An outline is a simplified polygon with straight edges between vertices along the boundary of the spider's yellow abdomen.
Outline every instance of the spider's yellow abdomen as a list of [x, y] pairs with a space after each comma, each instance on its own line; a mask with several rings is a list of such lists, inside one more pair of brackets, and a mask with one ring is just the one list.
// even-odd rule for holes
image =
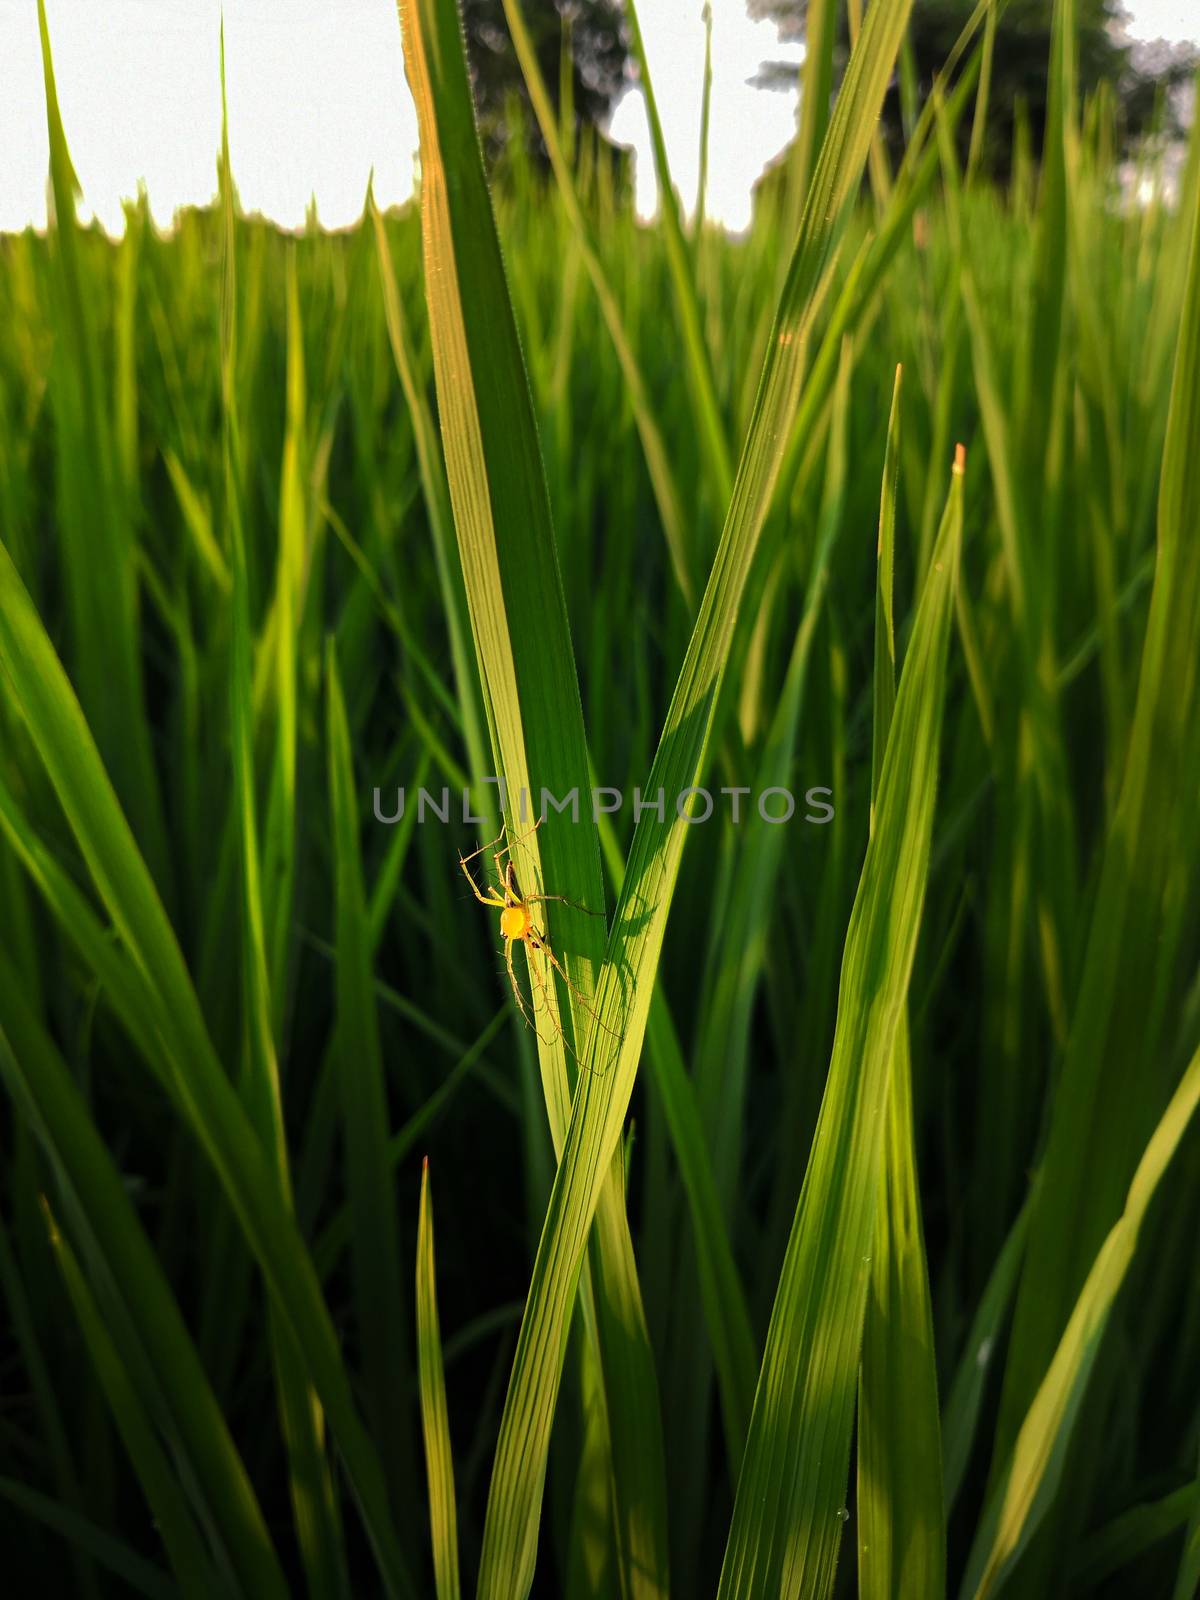
[[531, 926], [531, 919], [528, 911], [522, 904], [507, 906], [502, 910], [500, 920], [500, 932], [506, 940], [523, 940], [527, 935]]

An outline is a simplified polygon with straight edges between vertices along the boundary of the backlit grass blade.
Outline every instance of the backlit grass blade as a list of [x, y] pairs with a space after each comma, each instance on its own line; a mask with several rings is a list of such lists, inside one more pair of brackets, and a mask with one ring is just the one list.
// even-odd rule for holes
[[[486, 734], [479, 699], [478, 675], [469, 635], [470, 626], [461, 574], [457, 564], [453, 523], [444, 464], [439, 446], [436, 426], [425, 390], [419, 384], [414, 350], [398, 287], [385, 222], [371, 196], [368, 203], [376, 244], [388, 337], [408, 409], [430, 529], [454, 667], [456, 689], [463, 723], [463, 737], [473, 776], [477, 781], [485, 771]], [[477, 804], [490, 819], [497, 815], [497, 808], [480, 795]]]
[[430, 1518], [437, 1600], [457, 1600], [460, 1593], [457, 1522], [452, 1450], [449, 1430], [437, 1304], [432, 1205], [429, 1193], [427, 1160], [422, 1168], [417, 1251], [416, 1298], [419, 1389], [425, 1448]]
[[[636, 4], [629, 0], [627, 7], [631, 37], [647, 114], [660, 203], [659, 214], [689, 379], [688, 391], [703, 443], [701, 459], [710, 476], [716, 505], [723, 514], [732, 492], [733, 468], [725, 423], [717, 398], [710, 357], [703, 334], [692, 259], [685, 241], [678, 197], [672, 181], [661, 122], [652, 83]], [[708, 48], [711, 52], [711, 15], [708, 22]]]
[[[450, 493], [503, 810], [513, 839], [518, 878], [598, 913], [605, 903], [595, 828], [562, 818], [524, 839], [547, 791], [565, 804], [587, 792], [589, 769], [576, 676], [533, 411], [481, 162], [457, 17], [444, 0], [403, 0], [401, 16], [407, 74], [417, 106], [422, 152], [422, 232], [440, 422]], [[657, 1596], [666, 1589], [665, 1486], [657, 1388], [625, 1213], [623, 1171], [613, 1144], [606, 1155], [602, 1224], [598, 1236], [595, 1345], [603, 1367], [610, 1435], [618, 1560], [632, 1595]], [[562, 1027], [579, 1055], [591, 1020], [589, 1000], [604, 950], [604, 919], [567, 905], [552, 907], [547, 930], [578, 994], [558, 994]], [[563, 1042], [543, 1025], [538, 1051], [552, 1139], [560, 1150], [570, 1116], [571, 1078]], [[566, 1316], [555, 1334], [556, 1363], [566, 1354]], [[528, 1459], [541, 1493], [545, 1452]], [[568, 1313], [578, 1278], [578, 1261], [571, 1280]], [[458, 870], [447, 850], [447, 871]]]
[[709, 165], [710, 143], [712, 76], [712, 41], [713, 19], [711, 4], [706, 0], [701, 14], [705, 28], [705, 55], [702, 88], [699, 141], [699, 157], [694, 226], [697, 252], [701, 245], [704, 231]]
[[802, 214], [828, 124], [833, 90], [833, 63], [839, 12], [838, 0], [811, 0], [807, 13], [798, 130], [788, 175], [790, 220], [794, 222]]
[[592, 1217], [633, 1088], [668, 913], [688, 824], [673, 811], [677, 798], [698, 783], [749, 568], [770, 503], [780, 455], [798, 397], [807, 337], [825, 290], [847, 204], [855, 192], [908, 11], [906, 0], [882, 0], [872, 8], [850, 66], [821, 156], [780, 305], [726, 525], [644, 794], [664, 800], [664, 814], [644, 810], [638, 823], [597, 992], [598, 1026], [592, 1026], [527, 1301], [493, 1472], [480, 1581], [482, 1596], [524, 1593], [532, 1579], [543, 1477], [570, 1312]]
[[[302, 420], [302, 369], [297, 370], [298, 319], [294, 275], [290, 291], [289, 411], [280, 522], [280, 574], [275, 614], [276, 684], [279, 719], [273, 812], [268, 833], [275, 847], [260, 856], [255, 759], [253, 676], [249, 584], [239, 493], [239, 433], [234, 380], [237, 352], [232, 296], [236, 293], [235, 239], [232, 203], [224, 205], [225, 290], [228, 313], [222, 320], [223, 422], [222, 433], [227, 535], [231, 552], [232, 616], [230, 711], [235, 820], [240, 859], [242, 958], [246, 1071], [242, 1085], [243, 1098], [274, 1172], [282, 1204], [291, 1212], [293, 1201], [277, 1054], [285, 976], [280, 944], [286, 942], [293, 865], [295, 726], [294, 652], [296, 627], [293, 611], [303, 511], [294, 462]], [[340, 1526], [325, 1447], [324, 1417], [306, 1376], [292, 1330], [276, 1303], [269, 1310], [271, 1351], [283, 1433], [288, 1453], [293, 1514], [309, 1587], [316, 1597], [336, 1597], [345, 1585]], [[231, 189], [222, 44], [222, 189], [227, 196]], [[280, 913], [273, 940], [268, 933], [268, 895]]]
[[[742, 1137], [752, 1057], [751, 1034], [754, 1004], [770, 932], [767, 919], [776, 899], [785, 853], [785, 829], [763, 826], [746, 829], [733, 870], [729, 899], [722, 912], [715, 962], [717, 975], [708, 997], [697, 1046], [695, 1075], [723, 1201], [729, 1211], [735, 1179], [742, 1162]], [[849, 468], [848, 445], [853, 349], [849, 340], [844, 341], [833, 403], [825, 475], [802, 609], [777, 704], [764, 737], [751, 787], [754, 795], [788, 786], [793, 770], [814, 635], [823, 610], [833, 557], [842, 531]]]
[[[860, 1600], [932, 1600], [945, 1593], [945, 1525], [936, 1364], [930, 1295], [917, 1179], [908, 1006], [902, 1005], [895, 1028], [860, 1371], [857, 1458], [858, 1575]], [[895, 707], [895, 636], [893, 614], [896, 506], [898, 485], [901, 374], [898, 368], [889, 429], [879, 530], [872, 744], [873, 791], [877, 798]]]
[[[715, 1372], [729, 1458], [740, 1458], [752, 1405], [758, 1359], [744, 1290], [735, 1261], [694, 1084], [686, 1069], [680, 1045], [664, 996], [659, 992], [652, 1003], [647, 1025], [647, 1045], [653, 1086], [660, 1100], [690, 1212], [700, 1295]], [[608, 818], [601, 818], [601, 840], [607, 866], [619, 892], [625, 868]]]
[[52, 200], [57, 335], [60, 345], [52, 389], [59, 435], [59, 532], [70, 553], [64, 569], [81, 694], [116, 787], [134, 823], [161, 892], [169, 898], [170, 884], [159, 785], [150, 746], [138, 638], [138, 592], [129, 506], [122, 501], [101, 346], [75, 212], [78, 185], [59, 108], [45, 4], [37, 0], [50, 151], [50, 192]]
[[1193, 1057], [1135, 1171], [1121, 1217], [1108, 1234], [1091, 1267], [1052, 1360], [1017, 1435], [1013, 1455], [990, 1496], [970, 1555], [961, 1593], [965, 1599], [982, 1600], [999, 1590], [1055, 1496], [1070, 1442], [1114, 1302], [1134, 1257], [1147, 1209], [1200, 1101], [1200, 1050]]
[[696, 590], [694, 540], [687, 526], [675, 474], [649, 395], [640, 362], [618, 300], [600, 256], [593, 230], [580, 202], [575, 182], [560, 142], [555, 115], [518, 0], [503, 0], [505, 15], [561, 197], [573, 229], [619, 361], [629, 401], [632, 406], [675, 577], [688, 606], [694, 604]]
[[351, 1249], [357, 1325], [371, 1414], [398, 1491], [408, 1484], [400, 1465], [405, 1462], [409, 1415], [403, 1401], [406, 1376], [412, 1371], [399, 1276], [399, 1250], [394, 1183], [388, 1153], [389, 1111], [371, 968], [371, 947], [359, 846], [360, 815], [346, 712], [332, 640], [327, 651], [327, 741], [332, 842], [335, 854], [337, 978], [336, 1046], [351, 1219]]
[[825, 1093], [773, 1311], [720, 1584], [720, 1600], [763, 1595], [822, 1597], [831, 1594], [841, 1536], [861, 1335], [870, 1282], [893, 1055], [920, 928], [933, 823], [950, 623], [962, 528], [962, 463], [956, 460], [946, 511], [907, 653], [879, 783], [874, 823], [843, 953], [835, 1038]]
[[[730, 885], [714, 929], [713, 972], [695, 1043], [695, 1092], [701, 1109], [719, 1199], [728, 1229], [734, 1228], [744, 1158], [753, 1061], [752, 1034], [755, 1007], [779, 922], [778, 911], [789, 830], [760, 823], [743, 828], [730, 864]], [[842, 528], [848, 469], [847, 440], [853, 354], [847, 339], [835, 391], [825, 479], [803, 605], [782, 685], [750, 783], [753, 795], [788, 789], [793, 775], [814, 639], [824, 611], [831, 562]], [[693, 1429], [680, 1475], [692, 1488], [691, 1515], [701, 1515], [707, 1448], [711, 1358], [690, 1330], [686, 1308], [679, 1317], [680, 1340], [670, 1364], [691, 1379], [678, 1402]], [[756, 1344], [750, 1372], [736, 1375], [750, 1384], [749, 1394], [737, 1389], [738, 1411], [731, 1415], [728, 1374], [721, 1387], [728, 1459], [732, 1476], [743, 1456], [759, 1356]], [[679, 1297], [688, 1307], [693, 1279], [681, 1277]], [[697, 1264], [704, 1247], [697, 1244]]]

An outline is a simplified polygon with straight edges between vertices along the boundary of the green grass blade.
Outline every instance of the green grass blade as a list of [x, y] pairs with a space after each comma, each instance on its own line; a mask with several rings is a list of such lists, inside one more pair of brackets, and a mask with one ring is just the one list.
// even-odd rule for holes
[[[1191, 1482], [1157, 1500], [1134, 1505], [1088, 1536], [1085, 1553], [1077, 1571], [1077, 1583], [1084, 1592], [1096, 1589], [1116, 1572], [1135, 1561], [1149, 1548], [1185, 1528], [1200, 1496], [1200, 1483]], [[1191, 1600], [1192, 1591], [1188, 1590], [1174, 1600]]]
[[737, 1461], [744, 1445], [753, 1399], [757, 1354], [744, 1291], [735, 1262], [694, 1088], [686, 1070], [661, 999], [655, 998], [647, 1026], [647, 1041], [652, 1064], [652, 1081], [660, 1098], [690, 1210], [701, 1300], [716, 1374], [728, 1459]]
[[577, 240], [620, 364], [629, 401], [632, 406], [673, 569], [682, 595], [691, 607], [695, 600], [694, 542], [690, 537], [671, 460], [652, 406], [636, 348], [601, 257], [592, 228], [580, 202], [574, 179], [559, 140], [555, 115], [518, 0], [503, 0], [505, 15], [563, 203]]
[[986, 1379], [995, 1365], [994, 1358], [1016, 1288], [1027, 1232], [1030, 1210], [1026, 1202], [1013, 1225], [996, 1260], [968, 1332], [963, 1353], [948, 1392], [942, 1415], [944, 1490], [947, 1512], [953, 1507], [962, 1484], [976, 1435]]
[[1107, 1236], [1092, 1265], [1048, 1369], [1019, 1430], [1012, 1456], [986, 1506], [967, 1565], [962, 1595], [980, 1600], [998, 1591], [1055, 1496], [1072, 1435], [1115, 1299], [1133, 1261], [1146, 1212], [1200, 1101], [1200, 1054], [1197, 1050], [1137, 1166], [1122, 1215]]
[[[859, 1594], [862, 1600], [933, 1600], [945, 1592], [946, 1539], [936, 1365], [930, 1296], [917, 1177], [907, 1005], [903, 1005], [896, 1024], [882, 1155], [883, 1163], [864, 1323], [859, 1389], [857, 1482]], [[890, 418], [880, 519], [875, 640], [873, 755], [873, 793], [877, 797], [895, 705], [895, 646], [893, 596], [901, 375], [898, 368]]]
[[37, 0], [49, 138], [57, 323], [61, 348], [54, 373], [61, 462], [59, 528], [70, 556], [64, 570], [83, 700], [122, 801], [134, 822], [161, 892], [170, 898], [170, 881], [159, 785], [151, 751], [138, 640], [138, 592], [129, 510], [117, 482], [110, 400], [103, 381], [103, 357], [89, 290], [75, 208], [79, 185], [70, 157], [57, 94], [44, 0]]
[[182, 1596], [199, 1598], [211, 1594], [218, 1581], [173, 1470], [156, 1436], [150, 1416], [145, 1412], [69, 1244], [61, 1235], [47, 1206], [46, 1217], [50, 1240], [92, 1360], [159, 1531]]
[[[417, 106], [422, 148], [422, 209], [428, 306], [447, 476], [498, 775], [505, 781], [504, 810], [513, 835], [525, 834], [546, 790], [561, 798], [588, 790], [587, 750], [537, 433], [479, 152], [460, 34], [453, 10], [433, 0], [405, 0], [401, 14], [407, 72]], [[604, 1190], [597, 1267], [596, 1330], [610, 1425], [618, 1560], [633, 1594], [655, 1596], [666, 1588], [665, 1490], [657, 1389], [624, 1209], [624, 1181], [613, 1143], [598, 1178]], [[594, 828], [552, 823], [513, 850], [519, 878], [594, 910], [603, 907], [603, 883]], [[590, 1017], [590, 996], [603, 952], [603, 920], [567, 906], [554, 908], [548, 928], [577, 993], [559, 997], [562, 1024], [579, 1054]], [[571, 1076], [561, 1039], [539, 1038], [539, 1056], [552, 1138], [561, 1149], [570, 1114]], [[545, 1453], [528, 1461], [541, 1491]], [[513, 1567], [504, 1583], [522, 1581]]]
[[1192, 1486], [1192, 1509], [1186, 1532], [1185, 1543], [1172, 1600], [1193, 1600], [1200, 1591], [1200, 1483]]
[[721, 1578], [720, 1600], [771, 1594], [819, 1597], [832, 1593], [844, 1506], [860, 1342], [868, 1292], [893, 1053], [919, 934], [933, 821], [950, 621], [962, 529], [962, 467], [956, 460], [946, 512], [909, 647], [880, 780], [876, 815], [844, 950], [833, 1053], [816, 1133], [775, 1302]]
[[[463, 721], [463, 735], [471, 772], [477, 779], [486, 771], [486, 732], [480, 703], [478, 674], [470, 641], [470, 626], [461, 574], [456, 561], [453, 522], [445, 470], [438, 442], [437, 430], [426, 393], [418, 382], [416, 361], [397, 283], [385, 222], [371, 198], [369, 205], [377, 251], [389, 342], [411, 420], [419, 470], [428, 516], [453, 662], [458, 703]], [[497, 809], [481, 796], [475, 802], [491, 820]]]
[[[701, 1300], [715, 1371], [729, 1459], [740, 1459], [753, 1401], [757, 1356], [744, 1287], [738, 1274], [693, 1080], [687, 1072], [676, 1030], [661, 991], [653, 1000], [647, 1025], [647, 1046], [653, 1087], [659, 1097], [690, 1213]], [[624, 864], [608, 818], [602, 818], [602, 850], [618, 893], [623, 880]]]
[[[255, 759], [253, 672], [249, 582], [238, 483], [239, 428], [233, 375], [236, 364], [236, 328], [232, 310], [223, 320], [223, 456], [227, 529], [231, 553], [232, 609], [230, 716], [236, 829], [240, 858], [243, 987], [246, 1074], [242, 1086], [243, 1098], [271, 1166], [283, 1206], [291, 1212], [293, 1199], [280, 1081], [278, 1046], [285, 974], [283, 952], [268, 931], [268, 895], [273, 898], [284, 937], [290, 915], [295, 744], [294, 605], [303, 513], [295, 463], [303, 410], [303, 373], [297, 357], [298, 320], [294, 270], [289, 279], [288, 415], [281, 492], [279, 579], [273, 618], [279, 727], [269, 851], [260, 854]], [[274, 1303], [269, 1310], [271, 1352], [282, 1427], [287, 1452], [294, 1519], [309, 1588], [316, 1597], [338, 1597], [346, 1583], [340, 1527], [326, 1451], [324, 1419], [288, 1322]], [[225, 287], [227, 298], [237, 292], [232, 205], [225, 208]], [[228, 121], [224, 106], [224, 59], [222, 54], [222, 185], [229, 192]]]
[[828, 125], [833, 89], [833, 65], [839, 10], [838, 0], [812, 0], [807, 11], [805, 34], [805, 51], [797, 135], [788, 179], [792, 221], [798, 218], [804, 207]]
[[460, 1593], [456, 1501], [437, 1305], [432, 1203], [429, 1194], [428, 1161], [423, 1164], [418, 1228], [416, 1290], [419, 1387], [424, 1439], [437, 1600], [457, 1600]]
[[[710, 476], [716, 505], [723, 514], [733, 489], [733, 468], [725, 424], [716, 393], [710, 357], [704, 338], [691, 256], [686, 245], [677, 193], [672, 182], [664, 138], [635, 2], [628, 0], [627, 12], [642, 94], [645, 102], [660, 201], [660, 219], [688, 375], [688, 393], [704, 446], [700, 457]], [[709, 50], [711, 46], [711, 20], [709, 24]]]
[[141, 1389], [140, 1409], [154, 1396], [157, 1409], [168, 1418], [192, 1485], [225, 1552], [225, 1570], [247, 1595], [284, 1596], [286, 1587], [255, 1496], [165, 1278], [134, 1213], [119, 1176], [57, 1052], [24, 1003], [14, 972], [0, 959], [0, 1010], [5, 1022], [0, 1037], [0, 1071], [15, 1102], [25, 1112], [50, 1157], [73, 1226], [86, 1230], [88, 1253], [104, 1274], [114, 1332], [120, 1327], [136, 1352], [121, 1390], [131, 1381]]
[[405, 1377], [412, 1369], [398, 1268], [399, 1250], [392, 1166], [388, 1153], [389, 1116], [385, 1074], [372, 979], [370, 937], [359, 845], [359, 811], [347, 718], [332, 640], [327, 651], [327, 738], [331, 824], [335, 858], [337, 980], [337, 1048], [351, 1217], [351, 1250], [357, 1321], [370, 1409], [399, 1490], [404, 1480], [401, 1469], [408, 1421], [403, 1400]]
[[[672, 895], [688, 824], [647, 810], [638, 822], [597, 994], [600, 1025], [592, 1027], [530, 1289], [494, 1465], [479, 1592], [487, 1596], [522, 1592], [532, 1578], [545, 1461], [565, 1346], [566, 1329], [589, 1229], [606, 1168], [616, 1148], [635, 1077]], [[770, 503], [781, 452], [796, 405], [807, 337], [823, 295], [845, 212], [863, 170], [871, 134], [908, 14], [904, 0], [874, 5], [846, 78], [816, 175], [781, 301], [726, 526], [645, 792], [675, 797], [694, 786], [700, 776], [746, 578]], [[612, 1049], [614, 1031], [623, 1041]]]
[[697, 250], [701, 247], [704, 232], [709, 166], [712, 80], [712, 38], [713, 18], [711, 4], [706, 0], [701, 13], [705, 28], [705, 48], [699, 136], [699, 156], [694, 228]]

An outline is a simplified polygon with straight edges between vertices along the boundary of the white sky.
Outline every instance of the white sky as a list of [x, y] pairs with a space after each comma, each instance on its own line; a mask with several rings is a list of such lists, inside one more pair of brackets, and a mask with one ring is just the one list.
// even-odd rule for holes
[[[404, 78], [398, 20], [393, 0], [224, 0], [232, 165], [243, 204], [291, 227], [301, 223], [312, 195], [327, 226], [347, 225], [358, 215], [372, 166], [377, 197], [388, 205], [411, 191], [416, 141], [415, 115]], [[121, 227], [121, 201], [145, 181], [156, 219], [165, 224], [179, 205], [205, 202], [213, 195], [220, 124], [218, 36], [221, 0], [47, 0], [60, 104], [86, 207], [113, 231]], [[787, 143], [794, 125], [794, 95], [752, 89], [747, 82], [764, 59], [798, 59], [798, 48], [778, 45], [774, 28], [747, 19], [743, 0], [714, 0], [714, 76], [708, 212], [736, 229], [748, 222], [751, 184], [767, 161]], [[44, 223], [47, 148], [36, 0], [0, 0], [0, 230]], [[640, 14], [675, 181], [690, 208], [695, 193], [704, 39], [700, 0], [641, 0]], [[1200, 39], [1200, 0], [1126, 0], [1134, 36]], [[649, 212], [656, 200], [641, 97], [634, 91], [616, 107], [612, 133], [637, 151], [639, 209]]]

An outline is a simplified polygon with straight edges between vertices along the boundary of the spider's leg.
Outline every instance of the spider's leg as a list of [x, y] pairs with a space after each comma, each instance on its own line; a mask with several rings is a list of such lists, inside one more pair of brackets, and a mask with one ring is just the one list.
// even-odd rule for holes
[[[530, 839], [545, 820], [544, 814], [534, 822], [530, 828], [519, 834], [509, 834], [507, 827], [500, 837], [508, 840], [498, 854], [510, 854], [515, 846], [523, 843]], [[499, 843], [497, 839], [493, 844]]]
[[464, 856], [459, 857], [460, 863], [465, 863], [488, 851], [493, 849], [505, 838], [503, 830], [496, 838], [481, 846]]
[[537, 1027], [526, 1001], [515, 972], [512, 950], [513, 940], [505, 939], [504, 946], [506, 965], [511, 987], [523, 1019], [528, 1027], [536, 1033]]
[[[491, 851], [497, 878], [502, 885], [506, 882], [508, 872], [512, 867], [511, 859], [508, 868], [503, 865], [502, 858], [511, 854], [515, 846], [528, 840], [542, 823], [544, 816], [524, 833], [519, 835], [509, 835], [507, 828], [495, 839], [463, 859], [470, 860], [476, 855]], [[502, 844], [503, 839], [508, 841]]]
[[[562, 1040], [563, 1050], [575, 1061], [579, 1061], [579, 1053], [566, 1035], [562, 1019], [557, 1009], [558, 998], [556, 994], [554, 1000], [550, 1000], [550, 990], [554, 989], [554, 982], [547, 982], [543, 974], [538, 972], [538, 963], [530, 961], [530, 970], [542, 994], [542, 1001], [550, 1013], [550, 1021], [554, 1022], [555, 1040]], [[533, 950], [546, 950], [545, 944], [534, 944]]]
[[595, 1022], [600, 1029], [619, 1042], [623, 1039], [624, 1035], [611, 1028], [601, 1020], [593, 1004], [581, 991], [570, 977], [562, 963], [555, 954], [544, 937], [538, 934], [539, 946], [545, 953], [549, 962], [567, 985], [571, 992]]
[[544, 894], [525, 896], [525, 903], [529, 905], [550, 902], [562, 903], [585, 914], [595, 917], [605, 917], [605, 911], [589, 908], [562, 895]]
[[500, 884], [506, 906], [517, 905], [523, 903], [521, 894], [516, 879], [514, 866], [511, 860], [505, 865], [501, 859], [501, 855], [498, 851], [493, 857], [496, 874]]
[[[562, 1029], [561, 1023], [547, 988], [544, 977], [538, 970], [536, 962], [530, 960], [529, 965], [532, 982], [537, 991], [541, 993], [544, 1006], [553, 1031], [549, 1037], [541, 1033], [535, 1026], [534, 1030], [542, 1042], [551, 1046], [560, 1040], [569, 1051], [570, 1046]], [[536, 1000], [533, 1008], [536, 1015]]]
[[[459, 862], [461, 868], [471, 887], [476, 899], [482, 904], [491, 907], [503, 909], [507, 902], [489, 885], [486, 891], [481, 890], [468, 864], [473, 856], [464, 857], [460, 855]], [[472, 854], [477, 856], [480, 852], [476, 851]]]

